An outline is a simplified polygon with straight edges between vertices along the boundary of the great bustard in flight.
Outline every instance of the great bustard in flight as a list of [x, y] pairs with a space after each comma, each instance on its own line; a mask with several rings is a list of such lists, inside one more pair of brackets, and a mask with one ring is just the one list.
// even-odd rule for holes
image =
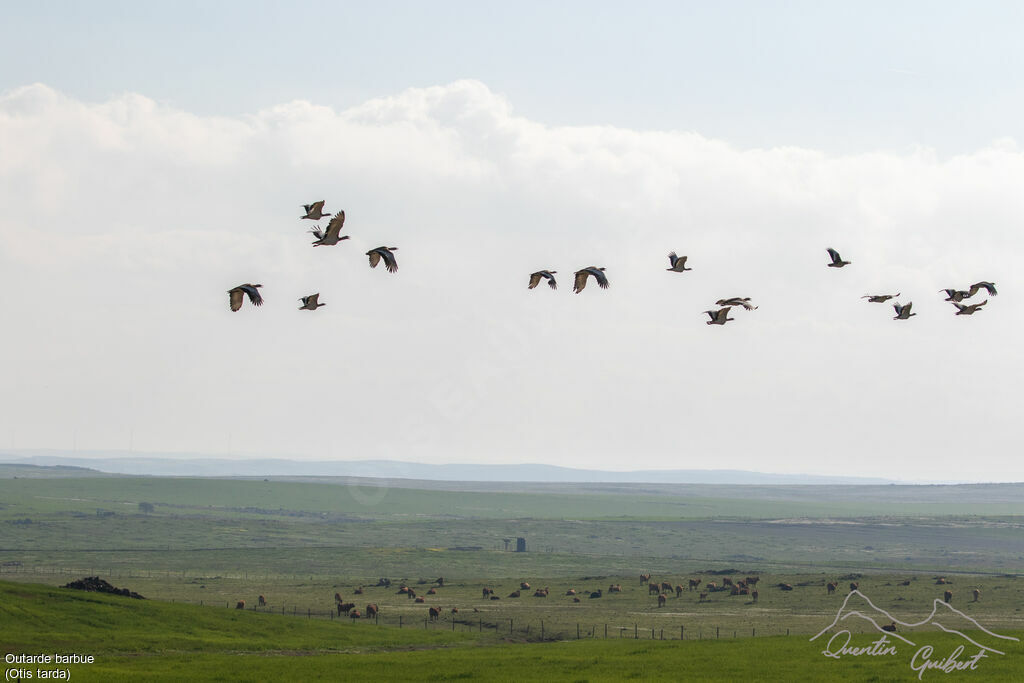
[[397, 271], [398, 267], [396, 259], [392, 252], [399, 248], [393, 247], [382, 246], [365, 253], [369, 258], [369, 263], [371, 268], [375, 268], [382, 259], [388, 272], [393, 273]]
[[860, 298], [867, 298], [871, 303], [883, 303], [891, 299], [899, 297], [901, 293], [898, 293], [894, 295], [865, 295]]
[[911, 312], [912, 302], [910, 302], [904, 305], [900, 305], [899, 303], [894, 304], [894, 309], [897, 314], [893, 319], [896, 320], [905, 320], [912, 316], [917, 315], [917, 314]]
[[263, 286], [260, 284], [252, 284], [246, 283], [228, 290], [230, 307], [232, 311], [238, 311], [241, 307], [245, 296], [247, 295], [251, 303], [256, 306], [262, 306], [263, 300], [257, 289]]
[[758, 308], [750, 303], [751, 299], [748, 297], [743, 298], [737, 297], [726, 299], [721, 299], [716, 301], [716, 305], [721, 306], [738, 307], [736, 306], [742, 307], [746, 310], [754, 310]]
[[324, 216], [330, 214], [324, 214], [323, 211], [325, 200], [321, 200], [304, 206], [306, 213], [305, 215], [299, 218], [303, 219], [319, 220]]
[[556, 290], [557, 286], [554, 275], [558, 271], [550, 270], [542, 270], [531, 274], [528, 287], [530, 289], [537, 287], [540, 282], [541, 278], [547, 279], [549, 287]]
[[670, 262], [670, 268], [666, 269], [669, 271], [678, 272], [689, 271], [693, 269], [686, 267], [687, 256], [678, 257], [674, 251], [667, 254]]
[[575, 272], [574, 288], [574, 292], [578, 294], [585, 288], [588, 276], [593, 276], [597, 281], [600, 288], [605, 289], [609, 288], [609, 282], [603, 271], [605, 271], [604, 267], [591, 266]]
[[319, 307], [327, 305], [318, 302], [319, 293], [309, 295], [299, 299], [303, 304], [298, 310], [315, 310]]
[[831, 258], [832, 262], [828, 264], [827, 263], [828, 267], [843, 268], [842, 267], [851, 263], [850, 261], [844, 261], [836, 250], [832, 248], [827, 248], [827, 251]]
[[955, 315], [972, 315], [988, 303], [988, 298], [980, 303], [967, 305], [953, 301], [953, 305], [958, 309]]
[[964, 290], [957, 290], [950, 288], [938, 290], [947, 294], [945, 301], [956, 302], [960, 302], [965, 298], [969, 298], [972, 294]]
[[735, 319], [727, 317], [732, 306], [726, 306], [715, 311], [713, 310], [703, 311], [710, 316], [710, 320], [705, 323], [711, 325], [724, 325], [727, 321], [732, 321]]
[[986, 289], [990, 296], [994, 296], [998, 294], [994, 283], [982, 281], [971, 285], [969, 289], [968, 298], [972, 297], [982, 288]]
[[338, 236], [345, 222], [345, 211], [340, 211], [332, 217], [324, 231], [317, 228], [311, 229], [309, 232], [317, 238], [317, 241], [313, 242], [313, 246], [328, 246], [335, 245], [340, 241], [350, 239], [349, 236]]

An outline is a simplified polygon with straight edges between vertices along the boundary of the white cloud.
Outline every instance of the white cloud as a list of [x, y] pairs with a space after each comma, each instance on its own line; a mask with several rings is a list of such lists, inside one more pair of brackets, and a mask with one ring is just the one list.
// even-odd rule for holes
[[[100, 104], [76, 101], [38, 83], [0, 95], [0, 278], [7, 293], [0, 307], [8, 331], [0, 368], [14, 383], [0, 407], [13, 425], [1, 437], [20, 447], [70, 447], [75, 433], [80, 448], [124, 448], [131, 430], [138, 450], [257, 451], [311, 457], [375, 457], [384, 443], [392, 456], [431, 461], [539, 461], [601, 467], [727, 467], [950, 479], [1021, 479], [1024, 467], [1013, 463], [1016, 388], [1024, 373], [1015, 349], [1022, 330], [1017, 261], [1022, 252], [1024, 155], [1013, 140], [999, 140], [973, 153], [944, 159], [925, 149], [837, 157], [799, 148], [743, 149], [691, 132], [548, 126], [516, 115], [512, 104], [477, 81], [407, 91], [341, 112], [299, 100], [236, 119], [196, 116], [130, 93]], [[312, 249], [300, 205], [318, 199], [345, 211], [352, 239], [336, 247]], [[993, 279], [1004, 293], [973, 318], [955, 318], [937, 289]], [[702, 314], [718, 297], [751, 295], [762, 307], [723, 328], [705, 326]], [[264, 284], [264, 309], [228, 313], [225, 290], [244, 281]], [[873, 291], [902, 292], [920, 314], [908, 323], [892, 322], [892, 309], [858, 299]], [[572, 270], [593, 264], [606, 266], [613, 288], [571, 294]], [[399, 274], [368, 269], [363, 252], [382, 244], [399, 247]], [[525, 290], [527, 273], [543, 266], [559, 270], [560, 290]], [[313, 314], [296, 312], [298, 297], [317, 290], [328, 306]], [[692, 273], [665, 273], [669, 250], [689, 255]], [[827, 246], [837, 247], [854, 265], [839, 271], [825, 268]], [[401, 436], [418, 423], [430, 425], [433, 437]]]

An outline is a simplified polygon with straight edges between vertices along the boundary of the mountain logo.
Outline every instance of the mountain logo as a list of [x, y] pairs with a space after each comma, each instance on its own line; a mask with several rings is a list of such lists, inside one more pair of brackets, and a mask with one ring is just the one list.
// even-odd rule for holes
[[[813, 642], [830, 634], [821, 655], [837, 660], [846, 657], [879, 657], [898, 656], [903, 652], [913, 651], [910, 661], [911, 668], [922, 678], [925, 671], [934, 670], [949, 673], [956, 671], [978, 670], [981, 661], [991, 656], [1005, 655], [1012, 642], [1019, 642], [1018, 638], [998, 634], [986, 628], [973, 618], [938, 598], [933, 601], [931, 612], [922, 620], [914, 622], [901, 621], [885, 610], [878, 607], [864, 594], [854, 589], [847, 595], [832, 622], [809, 640]], [[958, 635], [963, 642], [941, 659], [934, 659], [934, 645], [927, 644], [928, 634], [937, 631]], [[851, 629], [856, 625], [862, 627], [869, 625], [879, 634], [878, 638], [866, 644], [853, 644], [854, 635]], [[971, 637], [965, 634], [967, 630], [980, 632]]]

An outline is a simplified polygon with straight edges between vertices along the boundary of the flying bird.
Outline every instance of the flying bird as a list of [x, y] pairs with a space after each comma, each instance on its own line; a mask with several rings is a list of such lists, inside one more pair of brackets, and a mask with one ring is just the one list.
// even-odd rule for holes
[[551, 270], [542, 270], [531, 274], [528, 287], [530, 289], [536, 288], [542, 278], [547, 279], [549, 287], [556, 290], [557, 286], [556, 281], [553, 275], [558, 272]]
[[994, 283], [982, 281], [971, 285], [969, 289], [968, 298], [972, 297], [982, 288], [986, 289], [990, 296], [995, 296], [997, 293]]
[[703, 312], [709, 315], [710, 319], [706, 324], [711, 325], [724, 325], [727, 321], [732, 321], [735, 319], [727, 317], [731, 308], [729, 305], [715, 311], [709, 310]]
[[912, 316], [917, 315], [917, 314], [911, 312], [912, 302], [910, 302], [902, 306], [898, 303], [894, 304], [894, 309], [897, 314], [893, 319], [896, 320], [905, 320]]
[[252, 284], [246, 283], [228, 290], [230, 307], [232, 311], [236, 312], [241, 308], [245, 295], [247, 295], [251, 303], [256, 306], [262, 306], [263, 300], [257, 289], [263, 286], [260, 284]]
[[872, 303], [883, 303], [890, 299], [896, 298], [900, 296], [900, 292], [895, 295], [865, 295], [860, 298], [866, 298]]
[[313, 242], [313, 246], [328, 246], [335, 245], [340, 241], [349, 239], [349, 236], [338, 236], [345, 222], [345, 211], [340, 211], [332, 217], [327, 226], [326, 230], [321, 230], [317, 227], [308, 231], [317, 237], [317, 241]]
[[397, 262], [392, 252], [398, 249], [397, 247], [390, 247], [382, 246], [365, 253], [369, 258], [369, 263], [371, 268], [375, 268], [382, 258], [388, 272], [395, 273], [398, 268]]
[[319, 307], [327, 305], [326, 304], [318, 303], [319, 292], [308, 296], [302, 297], [299, 300], [304, 304], [298, 310], [315, 310]]
[[967, 291], [961, 290], [949, 289], [940, 290], [940, 292], [944, 292], [948, 295], [945, 301], [959, 302], [966, 298], [973, 296]]
[[748, 297], [744, 298], [734, 297], [727, 299], [721, 299], [716, 301], [716, 305], [733, 307], [740, 306], [747, 310], [754, 310], [758, 308], [750, 303], [750, 298]]
[[967, 305], [956, 302], [952, 304], [958, 309], [955, 315], [972, 315], [988, 303], [987, 299], [980, 303]]
[[832, 259], [832, 263], [826, 264], [830, 267], [840, 268], [851, 263], [850, 261], [844, 261], [836, 250], [832, 248], [828, 248], [827, 251]]
[[671, 267], [666, 270], [676, 272], [689, 271], [693, 269], [685, 267], [687, 256], [678, 257], [675, 252], [670, 252], [668, 255]]
[[303, 219], [319, 220], [325, 215], [323, 211], [325, 200], [321, 200], [304, 206], [306, 213], [305, 215], [299, 218]]
[[600, 288], [605, 289], [609, 288], [609, 283], [604, 273], [605, 269], [604, 267], [599, 268], [595, 266], [591, 266], [575, 272], [574, 292], [578, 294], [585, 288], [588, 276], [593, 276], [597, 281]]

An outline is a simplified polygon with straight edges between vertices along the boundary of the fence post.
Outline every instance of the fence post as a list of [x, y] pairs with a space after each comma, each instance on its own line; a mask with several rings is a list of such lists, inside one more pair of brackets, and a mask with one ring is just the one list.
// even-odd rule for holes
[[580, 628], [579, 623], [576, 624], [577, 630], [577, 640], [581, 639], [580, 638]]
[[606, 640], [608, 636], [608, 632], [607, 623], [605, 623], [604, 628], [604, 636]]
[[716, 627], [716, 639], [720, 638], [720, 627]]
[[510, 636], [513, 632], [513, 619], [510, 618]]
[[545, 639], [544, 638], [544, 624], [543, 620], [539, 623], [541, 623], [541, 640]]
[[402, 628], [402, 615], [400, 615], [399, 618], [399, 628]]
[[635, 632], [634, 637], [635, 635], [635, 639], [638, 639], [638, 626], [635, 622], [634, 626]]
[[754, 627], [752, 627], [752, 637], [755, 637], [756, 633], [756, 628]]

